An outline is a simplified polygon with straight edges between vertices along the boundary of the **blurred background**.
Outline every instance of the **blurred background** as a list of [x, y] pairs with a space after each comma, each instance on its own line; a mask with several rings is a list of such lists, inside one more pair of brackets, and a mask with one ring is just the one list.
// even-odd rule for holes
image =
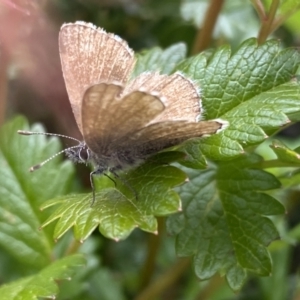
[[[193, 50], [197, 34], [201, 29], [209, 0], [192, 0], [0, 0], [0, 126], [7, 120], [18, 114], [25, 115], [31, 123], [40, 122], [45, 126], [47, 132], [59, 133], [81, 138], [71, 110], [62, 75], [58, 47], [58, 33], [62, 23], [80, 20], [93, 23], [109, 32], [115, 33], [125, 39], [135, 51], [141, 51], [157, 46], [164, 48], [179, 42], [187, 44], [188, 55], [194, 54]], [[279, 271], [273, 279], [251, 279], [239, 295], [235, 295], [230, 291], [225, 283], [217, 278], [208, 283], [202, 284], [207, 287], [201, 295], [193, 290], [199, 284], [192, 271], [180, 283], [186, 287], [180, 292], [185, 295], [183, 299], [196, 299], [187, 295], [198, 294], [197, 299], [285, 299], [288, 294], [293, 299], [300, 299], [300, 293], [289, 291], [291, 281], [294, 287], [299, 285], [297, 274], [300, 257], [297, 246], [274, 254], [274, 260], [279, 262]], [[209, 48], [228, 44], [235, 50], [243, 40], [250, 37], [257, 37], [260, 26], [260, 21], [250, 1], [244, 0], [225, 0], [217, 21]], [[134, 285], [130, 280], [131, 272], [135, 272], [134, 265], [128, 266], [128, 257], [135, 256], [131, 261], [140, 261], [145, 245], [141, 245], [141, 233], [134, 233], [130, 239], [113, 247], [113, 252], [108, 251], [106, 259], [110, 260], [110, 257], [123, 256], [124, 259], [113, 263], [128, 274], [127, 289]], [[300, 42], [300, 14], [295, 14], [274, 32], [272, 37], [280, 39], [283, 47], [297, 47]], [[299, 223], [299, 191], [294, 191], [289, 197], [294, 208], [287, 218], [290, 227]], [[158, 264], [162, 267], [173, 259], [173, 240], [164, 245]], [[285, 129], [284, 136], [296, 138], [299, 134], [299, 126]], [[134, 249], [139, 249], [136, 253], [132, 254], [130, 243], [135, 244]], [[276, 296], [270, 291], [276, 287], [279, 291]], [[171, 291], [167, 299], [174, 299]], [[105, 282], [108, 275], [101, 273]], [[87, 299], [98, 299], [91, 296]], [[214, 293], [209, 289], [215, 288]]]

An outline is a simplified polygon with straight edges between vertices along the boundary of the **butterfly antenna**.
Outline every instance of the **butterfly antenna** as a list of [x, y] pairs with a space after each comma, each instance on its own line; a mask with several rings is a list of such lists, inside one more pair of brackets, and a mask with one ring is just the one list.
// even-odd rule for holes
[[72, 146], [65, 149], [55, 154], [49, 158], [42, 162], [30, 168], [29, 171], [32, 172], [40, 168], [51, 160], [58, 156], [59, 155], [71, 149], [76, 149], [74, 148], [82, 147], [82, 142], [75, 138], [59, 134], [50, 133], [38, 132], [34, 132], [22, 130], [18, 130], [17, 132], [22, 135], [43, 135], [60, 137], [67, 138], [78, 142], [80, 144], [78, 145]]
[[75, 138], [60, 134], [49, 133], [39, 132], [34, 132], [22, 130], [19, 130], [16, 132], [22, 135], [42, 135], [55, 136], [65, 138], [67, 138], [78, 142], [81, 143], [81, 141]]
[[59, 155], [66, 152], [67, 150], [77, 148], [82, 147], [81, 145], [77, 145], [75, 146], [69, 147], [55, 154], [44, 161], [34, 166], [30, 167], [29, 171], [32, 172], [40, 168], [47, 163]]

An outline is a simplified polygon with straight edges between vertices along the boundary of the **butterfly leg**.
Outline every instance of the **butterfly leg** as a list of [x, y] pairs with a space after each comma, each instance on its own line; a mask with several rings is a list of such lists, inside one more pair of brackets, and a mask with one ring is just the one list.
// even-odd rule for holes
[[93, 199], [91, 205], [92, 207], [95, 202], [95, 189], [93, 181], [93, 177], [94, 175], [98, 175], [103, 174], [108, 177], [115, 183], [115, 181], [106, 174], [103, 172], [107, 169], [102, 168], [98, 168], [96, 169], [90, 173], [90, 182], [92, 190], [93, 195]]
[[93, 195], [93, 199], [91, 205], [92, 207], [95, 201], [95, 190], [93, 182], [93, 175], [97, 174], [97, 170], [95, 170], [91, 172], [90, 175], [90, 182], [92, 190]]
[[114, 184], [116, 188], [117, 184], [116, 181], [107, 174], [105, 173], [103, 173], [103, 175], [110, 179]]

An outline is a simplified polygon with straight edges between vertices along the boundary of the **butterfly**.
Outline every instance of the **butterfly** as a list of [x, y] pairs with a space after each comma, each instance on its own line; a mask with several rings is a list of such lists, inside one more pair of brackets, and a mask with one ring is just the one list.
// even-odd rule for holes
[[[154, 72], [144, 72], [132, 80], [128, 80], [136, 63], [133, 50], [129, 48], [126, 42], [119, 37], [91, 24], [80, 22], [64, 24], [61, 28], [59, 35], [59, 49], [63, 74], [70, 102], [76, 122], [83, 138], [78, 145], [70, 147], [62, 151], [74, 162], [91, 163], [95, 167], [90, 176], [93, 193], [93, 202], [95, 198], [95, 191], [92, 178], [94, 175], [111, 173], [118, 178], [119, 171], [138, 165], [149, 157], [163, 150], [180, 144], [192, 138], [205, 136], [217, 133], [227, 126], [227, 122], [219, 119], [207, 121], [198, 121], [201, 116], [201, 104], [199, 88], [192, 81], [180, 73], [165, 75]], [[31, 171], [38, 169], [52, 158], [31, 168]], [[36, 134], [32, 132], [18, 131], [22, 134]]]

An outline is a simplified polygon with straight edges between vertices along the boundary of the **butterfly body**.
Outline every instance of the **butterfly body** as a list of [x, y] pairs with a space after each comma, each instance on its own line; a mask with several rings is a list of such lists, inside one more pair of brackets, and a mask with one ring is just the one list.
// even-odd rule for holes
[[87, 164], [89, 163], [93, 165], [95, 170], [97, 174], [108, 172], [113, 172], [121, 170], [124, 170], [137, 165], [143, 162], [148, 156], [141, 157], [134, 149], [127, 149], [115, 151], [112, 151], [108, 154], [102, 154], [96, 153], [89, 149], [86, 144], [82, 142], [81, 147], [73, 149], [69, 149], [65, 152], [68, 158], [75, 163], [83, 163]]

